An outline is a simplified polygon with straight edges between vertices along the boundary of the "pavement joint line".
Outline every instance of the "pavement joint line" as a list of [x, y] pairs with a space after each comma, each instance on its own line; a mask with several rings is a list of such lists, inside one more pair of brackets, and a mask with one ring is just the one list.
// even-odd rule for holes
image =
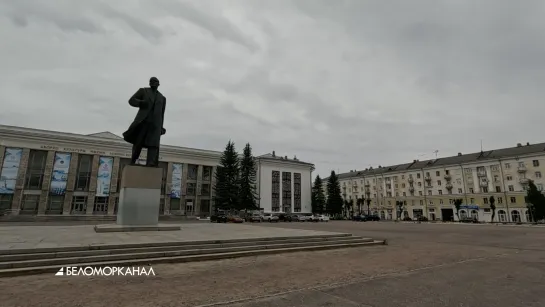
[[431, 270], [444, 267], [473, 262], [477, 262], [511, 255], [508, 253], [502, 253], [491, 256], [472, 258], [461, 260], [459, 261], [421, 267], [400, 272], [394, 272], [370, 276], [365, 278], [342, 282], [333, 283], [284, 291], [276, 293], [252, 297], [205, 304], [194, 306], [195, 307], [205, 307], [226, 306], [234, 304], [243, 303], [272, 298], [305, 291], [315, 291], [325, 293], [324, 290], [330, 290], [345, 286], [382, 279], [398, 276], [406, 276], [417, 272]]
[[373, 306], [365, 304], [362, 305], [362, 304], [347, 298], [333, 294], [322, 291], [321, 290], [313, 289], [312, 291], [334, 298], [348, 303], [353, 304], [356, 306], [363, 307], [373, 307]]

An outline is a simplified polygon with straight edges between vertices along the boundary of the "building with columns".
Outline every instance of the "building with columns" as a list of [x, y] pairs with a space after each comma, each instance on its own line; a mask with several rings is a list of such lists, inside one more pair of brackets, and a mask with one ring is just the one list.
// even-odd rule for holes
[[[455, 156], [422, 161], [416, 160], [395, 165], [374, 167], [338, 174], [343, 198], [353, 201], [357, 212], [357, 198], [371, 199], [370, 208], [371, 213], [378, 214], [384, 219], [396, 219], [397, 215], [396, 201], [404, 201], [406, 205], [403, 211], [402, 217], [416, 218], [423, 215], [431, 220], [455, 220], [466, 217], [473, 217], [490, 223], [492, 216], [489, 199], [494, 195], [496, 210], [495, 222], [529, 222], [531, 218], [525, 198], [529, 180], [533, 181], [539, 190], [543, 190], [545, 169], [545, 143], [535, 144], [519, 144], [513, 147], [466, 154], [459, 153]], [[454, 204], [454, 199], [462, 199], [463, 203], [458, 218]], [[366, 204], [362, 210], [367, 211]]]
[[[119, 195], [118, 187], [122, 168], [130, 162], [131, 147], [120, 137], [109, 132], [104, 132], [86, 135], [0, 125], [0, 158], [2, 162], [0, 174], [0, 212], [8, 213], [12, 215], [116, 215]], [[159, 160], [159, 167], [163, 169], [163, 176], [160, 215], [210, 216], [214, 209], [214, 175], [222, 152], [162, 145]], [[257, 188], [260, 200], [260, 207], [266, 212], [310, 212], [310, 193], [313, 164], [300, 161], [296, 158], [278, 157], [274, 153], [256, 157], [258, 167]], [[277, 172], [282, 174], [282, 181], [278, 180]], [[145, 149], [141, 158], [143, 163], [146, 154]]]

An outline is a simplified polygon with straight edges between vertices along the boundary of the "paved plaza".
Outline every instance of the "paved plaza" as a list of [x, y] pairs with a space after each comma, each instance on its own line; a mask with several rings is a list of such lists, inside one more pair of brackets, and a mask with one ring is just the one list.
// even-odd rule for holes
[[545, 306], [543, 291], [545, 268], [545, 228], [427, 224], [376, 222], [361, 223], [346, 221], [332, 221], [328, 223], [284, 223], [255, 225], [228, 225], [257, 233], [269, 230], [277, 232], [284, 228], [318, 231], [349, 232], [357, 235], [379, 239], [388, 239], [389, 245], [369, 248], [355, 248], [314, 252], [303, 252], [194, 263], [153, 265], [156, 277], [57, 277], [50, 275], [25, 276], [0, 279], [0, 300], [3, 306], [208, 306], [266, 307], [373, 306], [395, 307], [478, 306], [512, 307]]
[[308, 236], [330, 234], [331, 232], [323, 231], [275, 228], [255, 227], [248, 224], [189, 223], [182, 224], [182, 229], [178, 231], [123, 232], [107, 233], [96, 233], [91, 225], [72, 225], [62, 226], [57, 224], [53, 226], [8, 226], [0, 227], [0, 250], [53, 248], [62, 247], [70, 247], [95, 245], [130, 244], [149, 243], [203, 241], [239, 239], [250, 239], [276, 237]]

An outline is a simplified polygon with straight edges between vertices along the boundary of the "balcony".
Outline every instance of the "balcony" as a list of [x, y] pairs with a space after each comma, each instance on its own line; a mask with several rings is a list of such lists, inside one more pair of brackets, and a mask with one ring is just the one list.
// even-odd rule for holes
[[413, 177], [409, 177], [408, 180], [409, 183], [413, 183], [414, 181]]
[[452, 190], [453, 186], [451, 183], [447, 183], [445, 186], [447, 190]]
[[527, 178], [521, 178], [520, 177], [519, 182], [521, 185], [525, 185], [529, 183], [529, 179]]
[[424, 177], [425, 181], [431, 181], [431, 177], [430, 176], [426, 176]]
[[486, 171], [482, 170], [481, 170], [477, 172], [478, 177], [486, 177], [487, 175]]
[[410, 188], [409, 186], [409, 192], [414, 193], [415, 189], [415, 188], [411, 186]]
[[423, 186], [427, 189], [431, 189], [434, 187], [430, 184], [427, 184]]
[[519, 166], [517, 170], [519, 173], [525, 173], [527, 170], [526, 166]]
[[370, 187], [370, 183], [369, 182], [365, 183], [364, 187], [365, 186], [366, 187]]
[[445, 174], [444, 177], [445, 180], [450, 181], [452, 178], [450, 174]]
[[483, 182], [482, 180], [480, 183], [481, 188], [482, 187], [488, 187], [488, 182], [486, 181]]

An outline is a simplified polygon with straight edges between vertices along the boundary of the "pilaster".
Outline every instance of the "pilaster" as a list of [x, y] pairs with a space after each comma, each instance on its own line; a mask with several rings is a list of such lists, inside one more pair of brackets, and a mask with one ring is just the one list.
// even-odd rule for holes
[[26, 173], [27, 171], [30, 153], [30, 149], [24, 147], [19, 167], [17, 179], [13, 198], [12, 205], [12, 214], [18, 214], [21, 207], [21, 203], [23, 195], [24, 186]]
[[200, 216], [200, 202], [202, 193], [201, 192], [202, 183], [203, 165], [198, 165], [197, 178], [196, 188], [196, 192], [194, 208], [195, 215]]
[[93, 214], [94, 206], [94, 201], [96, 192], [97, 184], [97, 176], [98, 172], [100, 155], [94, 155], [93, 158], [93, 165], [92, 165], [90, 181], [89, 186], [89, 192], [87, 200], [86, 213], [87, 215], [91, 215]]
[[44, 172], [42, 179], [42, 186], [40, 198], [38, 206], [38, 215], [44, 215], [47, 207], [47, 205], [49, 196], [52, 173], [55, 159], [55, 151], [48, 151]]
[[211, 176], [210, 197], [210, 214], [213, 214], [215, 211], [215, 190], [214, 188], [216, 184], [216, 177], [215, 175], [217, 170], [217, 166], [214, 166], [212, 172]]
[[71, 206], [75, 184], [76, 179], [78, 170], [79, 154], [77, 153], [71, 153], [71, 157], [67, 181], [66, 186], [66, 191], [64, 199], [63, 210], [63, 215], [69, 215], [71, 212]]

